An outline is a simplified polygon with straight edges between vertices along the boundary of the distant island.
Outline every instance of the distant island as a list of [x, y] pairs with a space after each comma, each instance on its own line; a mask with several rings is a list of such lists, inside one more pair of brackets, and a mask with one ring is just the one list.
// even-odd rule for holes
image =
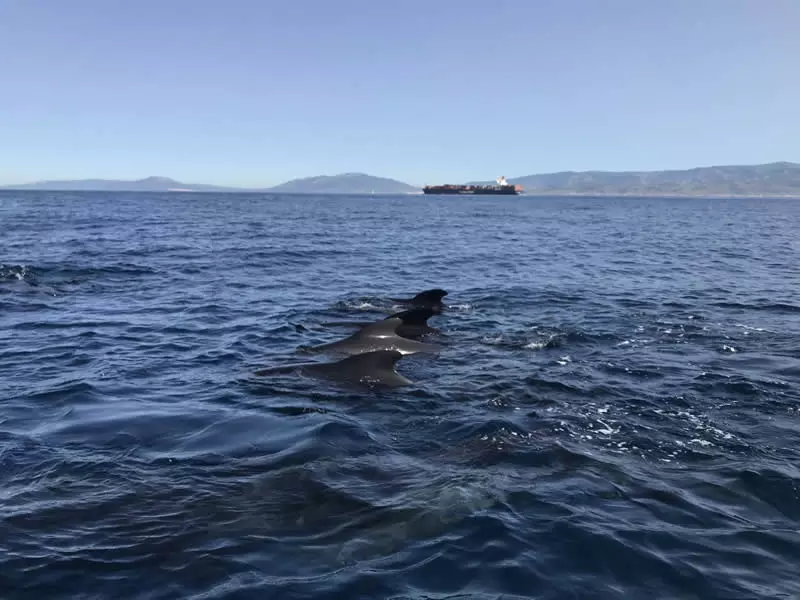
[[[508, 179], [509, 183], [525, 186], [524, 193], [529, 195], [638, 196], [679, 196], [696, 197], [719, 196], [777, 196], [800, 197], [800, 163], [776, 162], [758, 165], [717, 166], [680, 170], [613, 172], [607, 171], [563, 172], [522, 176]], [[166, 177], [152, 177], [130, 181], [93, 179], [86, 180], [46, 181], [4, 187], [0, 189], [70, 191], [226, 192], [248, 192], [302, 194], [408, 194], [421, 193], [421, 187], [388, 178], [359, 173], [344, 174], [295, 179], [271, 188], [238, 188], [180, 182]], [[488, 184], [494, 181], [437, 181], [432, 184], [455, 183]]]
[[372, 193], [385, 194], [399, 194], [420, 192], [420, 188], [392, 179], [368, 175], [360, 173], [346, 173], [332, 176], [320, 176], [297, 179], [272, 187], [268, 191], [278, 193], [309, 193], [332, 194], [340, 193], [355, 194], [368, 194]]

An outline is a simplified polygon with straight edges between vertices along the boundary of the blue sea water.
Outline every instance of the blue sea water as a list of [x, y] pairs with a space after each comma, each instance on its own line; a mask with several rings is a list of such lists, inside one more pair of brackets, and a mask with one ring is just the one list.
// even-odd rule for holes
[[[0, 207], [0, 598], [16, 598], [543, 598], [672, 598], [695, 600], [800, 597], [800, 203], [791, 200], [733, 199], [366, 197], [116, 193], [2, 192]], [[396, 309], [390, 299], [434, 287], [448, 289], [448, 310], [432, 319], [444, 348], [439, 355], [404, 357], [397, 369], [416, 384], [396, 390], [362, 389], [296, 376], [254, 377], [261, 367], [315, 360], [297, 348], [342, 338], [352, 331], [322, 326], [327, 321], [380, 319]]]

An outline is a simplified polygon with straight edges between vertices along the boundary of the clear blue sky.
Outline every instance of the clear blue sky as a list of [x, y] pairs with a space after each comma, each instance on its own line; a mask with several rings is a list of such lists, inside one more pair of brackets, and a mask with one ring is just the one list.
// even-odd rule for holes
[[565, 170], [642, 170], [800, 159], [800, 0], [219, 0], [0, 0], [0, 184], [59, 178], [137, 178], [159, 174], [186, 181], [248, 186], [271, 185], [294, 177], [360, 171], [421, 184]]

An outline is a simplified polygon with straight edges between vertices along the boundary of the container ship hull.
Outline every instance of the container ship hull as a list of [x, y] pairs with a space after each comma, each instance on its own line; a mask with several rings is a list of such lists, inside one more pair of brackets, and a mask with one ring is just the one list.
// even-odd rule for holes
[[436, 195], [440, 194], [461, 195], [517, 195], [521, 192], [514, 186], [478, 186], [456, 185], [440, 185], [436, 186], [425, 186], [422, 193]]
[[509, 184], [504, 177], [497, 178], [497, 185], [473, 185], [451, 184], [427, 186], [423, 187], [423, 194], [481, 195], [519, 195], [523, 190], [522, 186]]

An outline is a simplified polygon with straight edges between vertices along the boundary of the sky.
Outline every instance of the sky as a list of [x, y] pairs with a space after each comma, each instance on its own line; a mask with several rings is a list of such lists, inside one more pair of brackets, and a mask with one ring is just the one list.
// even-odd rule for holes
[[298, 177], [361, 171], [421, 185], [569, 170], [656, 170], [727, 164], [747, 164], [800, 159], [800, 0], [265, 0], [0, 0], [0, 185], [48, 179], [172, 177], [184, 182], [239, 186], [268, 186]]

